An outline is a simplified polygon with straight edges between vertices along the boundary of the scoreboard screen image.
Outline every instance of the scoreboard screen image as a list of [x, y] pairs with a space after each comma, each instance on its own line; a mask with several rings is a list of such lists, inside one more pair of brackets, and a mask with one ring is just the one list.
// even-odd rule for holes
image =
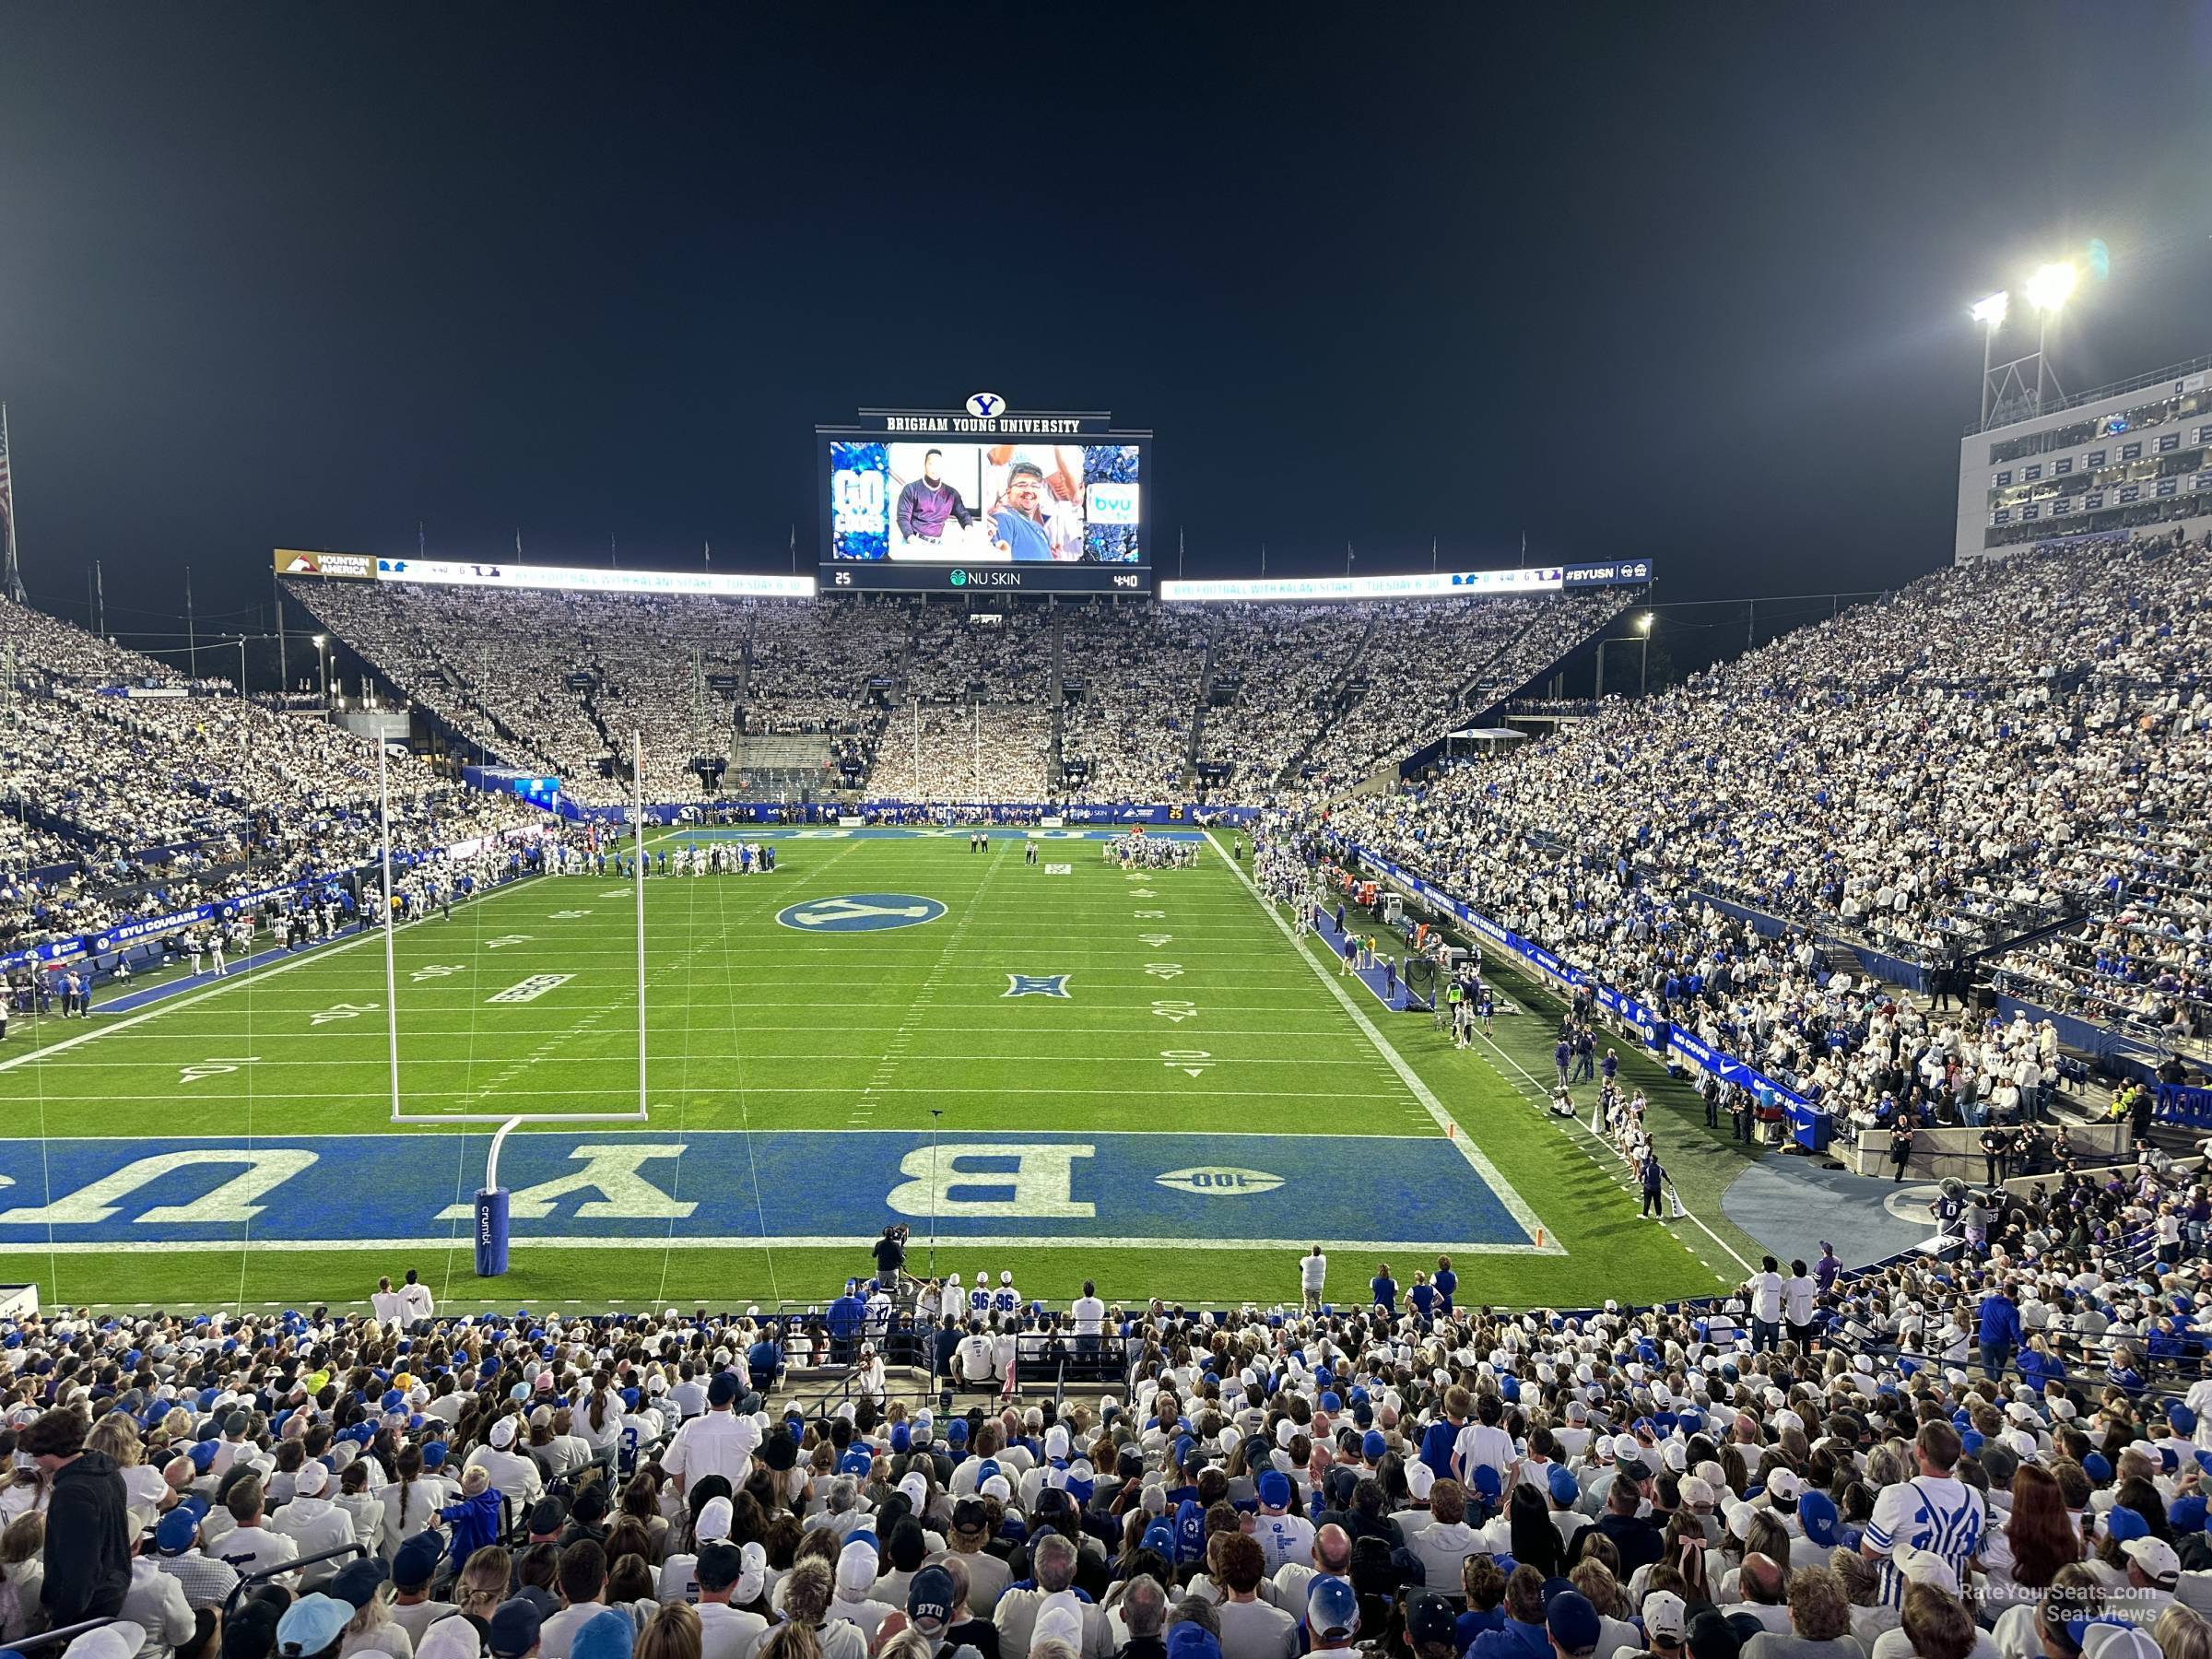
[[1018, 441], [975, 442], [829, 439], [829, 559], [834, 564], [888, 562], [943, 565], [1144, 565], [1142, 445], [1132, 443]]

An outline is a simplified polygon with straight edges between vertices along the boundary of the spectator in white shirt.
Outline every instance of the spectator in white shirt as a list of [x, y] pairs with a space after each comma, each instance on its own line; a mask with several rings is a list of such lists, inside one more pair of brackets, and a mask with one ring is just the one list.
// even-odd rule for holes
[[[351, 1516], [324, 1495], [329, 1484], [329, 1470], [320, 1460], [310, 1460], [302, 1465], [294, 1480], [294, 1495], [269, 1522], [269, 1532], [292, 1539], [299, 1558], [311, 1558], [357, 1542]], [[332, 1576], [341, 1563], [332, 1560], [316, 1563], [301, 1571], [302, 1588], [312, 1591]]]
[[1309, 1310], [1317, 1310], [1321, 1305], [1327, 1267], [1327, 1259], [1319, 1244], [1315, 1244], [1307, 1255], [1300, 1260], [1300, 1281], [1304, 1306]]
[[1784, 1287], [1776, 1258], [1771, 1255], [1762, 1258], [1761, 1271], [1751, 1278], [1744, 1288], [1749, 1302], [1754, 1352], [1771, 1350], [1777, 1347], [1781, 1338], [1783, 1315]]
[[491, 1425], [486, 1442], [471, 1453], [463, 1468], [464, 1477], [469, 1468], [485, 1468], [494, 1488], [506, 1497], [516, 1512], [523, 1512], [543, 1494], [544, 1479], [535, 1460], [513, 1450], [517, 1439], [519, 1419], [511, 1414], [499, 1418]]
[[686, 1420], [662, 1457], [663, 1467], [671, 1478], [675, 1492], [681, 1495], [692, 1481], [710, 1476], [722, 1476], [734, 1490], [743, 1488], [750, 1472], [751, 1460], [759, 1441], [759, 1429], [750, 1416], [739, 1416], [734, 1408], [742, 1386], [735, 1373], [723, 1370], [715, 1374], [707, 1390], [707, 1410]]
[[406, 1274], [405, 1282], [397, 1292], [402, 1320], [409, 1325], [432, 1319], [434, 1312], [433, 1300], [427, 1287], [420, 1283], [416, 1270], [410, 1269]]
[[707, 1545], [700, 1552], [696, 1571], [699, 1598], [696, 1608], [700, 1627], [700, 1659], [746, 1659], [768, 1627], [767, 1619], [748, 1607], [765, 1593], [767, 1560], [761, 1545], [748, 1542], [742, 1549], [724, 1541]]
[[235, 1525], [208, 1551], [245, 1577], [297, 1559], [301, 1551], [290, 1535], [264, 1527], [265, 1490], [257, 1477], [245, 1477], [233, 1485], [225, 1506]]

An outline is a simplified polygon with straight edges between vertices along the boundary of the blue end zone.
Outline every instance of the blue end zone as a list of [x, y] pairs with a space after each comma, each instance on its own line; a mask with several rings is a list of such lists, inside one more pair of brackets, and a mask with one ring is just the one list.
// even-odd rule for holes
[[[941, 1138], [906, 1132], [675, 1133], [657, 1124], [630, 1132], [514, 1134], [506, 1142], [499, 1174], [512, 1196], [512, 1239], [597, 1247], [863, 1246], [896, 1221], [949, 1245], [1304, 1250], [1313, 1243], [1368, 1251], [1533, 1252], [1540, 1250], [1452, 1141], [1441, 1136], [978, 1134]], [[82, 1252], [249, 1244], [254, 1248], [388, 1247], [469, 1241], [472, 1209], [464, 1199], [482, 1183], [488, 1133], [284, 1137], [280, 1139], [0, 1140], [0, 1248]]]

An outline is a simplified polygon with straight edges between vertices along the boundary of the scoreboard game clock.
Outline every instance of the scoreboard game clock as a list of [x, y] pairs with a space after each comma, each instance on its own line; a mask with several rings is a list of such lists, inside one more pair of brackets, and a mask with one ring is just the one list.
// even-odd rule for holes
[[1103, 412], [1013, 412], [998, 394], [978, 393], [959, 410], [862, 410], [855, 424], [816, 428], [823, 505], [819, 582], [822, 591], [1146, 594], [1152, 587], [1144, 498], [1152, 482], [1150, 432], [1117, 429]]

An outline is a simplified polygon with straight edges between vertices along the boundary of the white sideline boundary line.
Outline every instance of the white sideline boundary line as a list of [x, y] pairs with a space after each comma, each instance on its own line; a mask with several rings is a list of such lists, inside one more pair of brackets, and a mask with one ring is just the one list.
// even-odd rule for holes
[[[450, 1236], [407, 1239], [249, 1240], [76, 1241], [0, 1246], [0, 1255], [230, 1253], [248, 1247], [256, 1253], [384, 1252], [442, 1250], [454, 1242]], [[1199, 1237], [991, 1235], [957, 1237], [940, 1234], [941, 1247], [1015, 1250], [1062, 1249], [1089, 1252], [1140, 1249], [1180, 1252], [1265, 1252], [1295, 1256], [1312, 1248], [1312, 1238], [1261, 1239]], [[787, 1249], [865, 1250], [881, 1235], [757, 1235], [688, 1237], [677, 1234], [674, 1243], [684, 1250]], [[1336, 1248], [1380, 1255], [1409, 1253], [1462, 1255], [1519, 1255], [1537, 1253], [1533, 1246], [1514, 1243], [1380, 1240], [1335, 1241]], [[514, 1244], [595, 1251], [668, 1249], [666, 1235], [595, 1237], [516, 1232], [511, 1236]]]
[[[1757, 1271], [1746, 1258], [1716, 1232], [1694, 1211], [1683, 1205], [1683, 1214], [1691, 1220], [1717, 1245], [1738, 1262], [1747, 1275]], [[1525, 1078], [1539, 1098], [1549, 1100], [1542, 1083], [1489, 1036], [1484, 1033], [1483, 1039], [1506, 1064], [1510, 1065]], [[1600, 1136], [1593, 1135], [1578, 1116], [1573, 1121], [1575, 1129], [1588, 1138], [1597, 1141], [1610, 1152], [1614, 1148]], [[1615, 1153], [1616, 1161], [1620, 1161], [1618, 1154]]]
[[1490, 1253], [1519, 1253], [1565, 1256], [1568, 1253], [1552, 1233], [1542, 1245], [1535, 1241], [1536, 1233], [1547, 1230], [1537, 1216], [1492, 1162], [1477, 1148], [1434, 1093], [1329, 973], [1301, 947], [1293, 932], [1238, 863], [1226, 854], [1209, 829], [1205, 837], [1221, 863], [1231, 870], [1297, 956], [1307, 965], [1423, 1108], [1528, 1236], [1527, 1243]]

